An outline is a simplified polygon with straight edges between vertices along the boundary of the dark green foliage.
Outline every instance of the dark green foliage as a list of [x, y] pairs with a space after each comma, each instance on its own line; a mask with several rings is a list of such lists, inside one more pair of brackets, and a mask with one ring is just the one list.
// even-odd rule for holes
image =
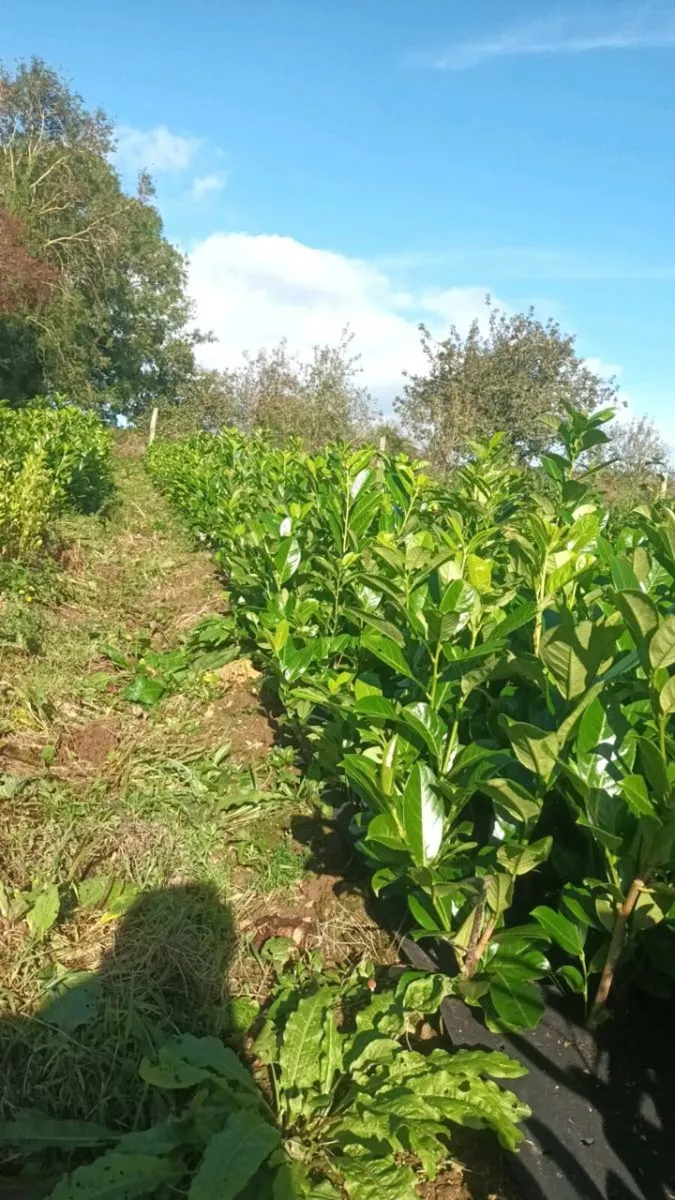
[[41, 391], [63, 391], [77, 398], [78, 403], [134, 416], [160, 395], [172, 397], [195, 370], [192, 348], [197, 336], [186, 330], [191, 311], [185, 292], [185, 262], [177, 250], [163, 237], [160, 216], [151, 203], [152, 185], [146, 176], [140, 180], [137, 196], [126, 196], [109, 158], [115, 144], [112, 126], [102, 111], [89, 112], [65, 82], [39, 59], [19, 65], [15, 73], [0, 70], [0, 207], [20, 224], [25, 252], [47, 272], [48, 296], [38, 309], [18, 298], [0, 316], [0, 394], [17, 404]]
[[[441, 488], [405, 457], [330, 447], [321, 455], [276, 450], [261, 438], [248, 440], [234, 433], [154, 448], [147, 463], [151, 474], [178, 507], [199, 539], [212, 544], [229, 579], [236, 635], [256, 652], [316, 775], [348, 786], [361, 801], [353, 832], [372, 871], [374, 890], [399, 889], [406, 895], [418, 937], [441, 936], [452, 946], [457, 964], [456, 992], [483, 1009], [490, 1026], [516, 1029], [536, 1022], [543, 1008], [535, 983], [552, 971], [545, 950], [550, 942], [556, 970], [560, 950], [582, 949], [576, 930], [567, 938], [564, 921], [575, 920], [563, 882], [595, 916], [580, 968], [560, 960], [560, 984], [588, 994], [588, 977], [600, 975], [597, 1018], [615, 970], [641, 960], [654, 987], [666, 987], [667, 974], [657, 981], [654, 933], [675, 918], [674, 759], [671, 722], [675, 704], [675, 611], [675, 515], [664, 505], [640, 512], [608, 540], [607, 517], [582, 463], [604, 442], [608, 411], [588, 417], [571, 407], [557, 432], [557, 449], [541, 456], [547, 493], [536, 493], [536, 477], [513, 465], [497, 435]], [[534, 924], [519, 925], [523, 877], [537, 871], [553, 904], [536, 907]]]
[[422, 325], [422, 344], [430, 368], [426, 375], [411, 375], [394, 407], [405, 429], [438, 469], [448, 469], [464, 458], [470, 441], [487, 438], [505, 429], [513, 447], [524, 461], [554, 444], [556, 426], [567, 404], [586, 412], [613, 402], [617, 396], [613, 382], [599, 377], [576, 353], [573, 337], [564, 335], [554, 320], [542, 325], [532, 311], [510, 315], [495, 308], [487, 297], [488, 329], [484, 335], [477, 320], [464, 338], [454, 325], [445, 340], [436, 342]]

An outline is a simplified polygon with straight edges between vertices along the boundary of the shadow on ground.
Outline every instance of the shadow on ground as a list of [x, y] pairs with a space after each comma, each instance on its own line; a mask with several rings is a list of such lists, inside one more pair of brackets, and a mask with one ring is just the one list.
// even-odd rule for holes
[[[148, 1089], [137, 1073], [143, 1056], [154, 1057], [159, 1046], [174, 1032], [227, 1036], [229, 1025], [228, 971], [236, 940], [231, 909], [221, 902], [214, 887], [204, 884], [190, 884], [145, 893], [120, 920], [112, 949], [103, 958], [98, 971], [81, 976], [70, 989], [52, 995], [37, 1014], [29, 1018], [5, 1017], [0, 1023], [0, 1117], [12, 1120], [25, 1109], [37, 1109], [51, 1116], [94, 1121], [120, 1130], [141, 1129], [162, 1118], [160, 1095]], [[24, 1161], [13, 1152], [0, 1149], [0, 1194], [4, 1200], [34, 1200], [49, 1193], [64, 1166], [33, 1181], [21, 1177]]]
[[[675, 1110], [672, 1104], [672, 1087], [675, 1076], [675, 1014], [672, 1003], [638, 993], [593, 1036], [575, 1019], [570, 1002], [553, 988], [545, 989], [546, 1009], [538, 1028], [518, 1034], [491, 1034], [467, 1006], [455, 998], [443, 1002], [443, 1020], [455, 1046], [505, 1051], [525, 1064], [529, 1074], [509, 1085], [531, 1107], [533, 1116], [525, 1123], [526, 1140], [518, 1156], [508, 1160], [512, 1177], [523, 1200], [671, 1200], [675, 1195]], [[442, 962], [434, 944], [425, 943], [425, 950], [406, 939], [405, 952], [415, 965], [429, 969]]]

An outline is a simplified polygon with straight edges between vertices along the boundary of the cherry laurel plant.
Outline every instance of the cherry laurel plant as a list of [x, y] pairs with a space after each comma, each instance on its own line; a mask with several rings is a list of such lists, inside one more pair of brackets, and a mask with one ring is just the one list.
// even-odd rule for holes
[[675, 974], [675, 747], [671, 719], [675, 707], [675, 514], [664, 501], [636, 509], [620, 528], [594, 492], [590, 451], [605, 442], [610, 410], [587, 416], [571, 408], [559, 428], [557, 450], [543, 455], [537, 470], [515, 466], [501, 435], [472, 448], [472, 457], [442, 486], [406, 456], [335, 446], [310, 456], [298, 444], [281, 449], [233, 430], [152, 448], [147, 469], [200, 541], [212, 546], [231, 588], [232, 637], [257, 655], [317, 778], [347, 786], [357, 803], [352, 827], [372, 874], [373, 890], [404, 894], [417, 938], [442, 938], [455, 954], [455, 993], [482, 1009], [489, 1027], [514, 1030], [535, 1025], [544, 1008], [536, 981], [554, 974], [560, 986], [583, 996], [591, 1023], [601, 1020], [618, 970], [663, 993]]

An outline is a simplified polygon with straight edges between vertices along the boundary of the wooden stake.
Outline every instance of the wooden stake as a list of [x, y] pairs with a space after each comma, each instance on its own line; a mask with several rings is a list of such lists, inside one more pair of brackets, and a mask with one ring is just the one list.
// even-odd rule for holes
[[155, 439], [158, 419], [158, 407], [154, 407], [152, 411], [150, 423], [148, 443], [148, 449], [151, 447]]

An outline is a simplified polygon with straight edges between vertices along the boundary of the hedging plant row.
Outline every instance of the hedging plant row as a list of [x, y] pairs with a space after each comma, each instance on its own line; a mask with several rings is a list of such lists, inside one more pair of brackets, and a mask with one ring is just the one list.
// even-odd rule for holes
[[94, 413], [84, 411], [57, 398], [52, 400], [36, 401], [21, 410], [9, 410], [0, 402], [0, 558], [29, 560], [39, 554], [49, 533], [51, 523], [60, 511], [68, 509], [80, 512], [95, 512], [105, 503], [112, 491], [112, 436]]
[[407, 457], [331, 446], [316, 456], [232, 431], [152, 448], [147, 468], [200, 540], [214, 547], [231, 589], [233, 633], [258, 654], [319, 777], [348, 784], [361, 803], [354, 823], [376, 894], [393, 888], [406, 895], [417, 938], [443, 937], [455, 953], [457, 994], [482, 1009], [490, 1028], [518, 1029], [536, 1024], [544, 1006], [534, 982], [554, 972], [561, 986], [583, 996], [592, 1023], [601, 1019], [618, 968], [663, 994], [674, 975], [675, 749], [671, 728], [675, 702], [675, 513], [664, 503], [635, 511], [629, 523], [618, 529], [592, 489], [593, 471], [584, 470], [587, 452], [604, 441], [608, 412], [585, 416], [572, 410], [559, 429], [559, 451], [543, 456], [540, 472], [514, 467], [500, 435], [485, 445], [442, 487]]

